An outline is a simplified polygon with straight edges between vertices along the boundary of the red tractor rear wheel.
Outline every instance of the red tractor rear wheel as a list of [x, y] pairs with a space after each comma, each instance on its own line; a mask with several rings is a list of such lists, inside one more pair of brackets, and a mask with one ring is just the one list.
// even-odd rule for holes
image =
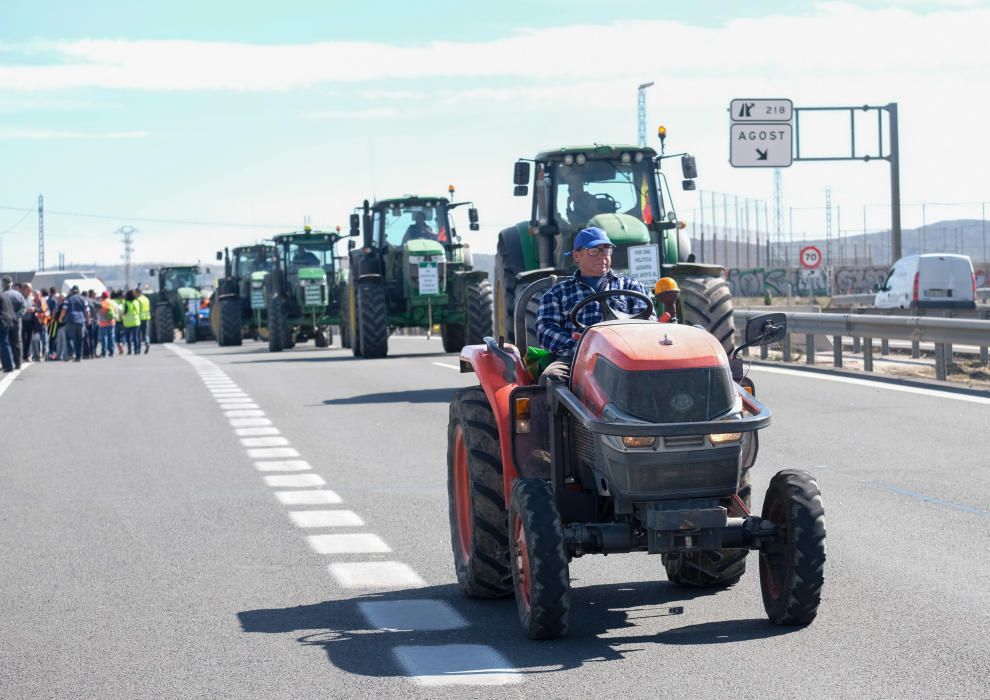
[[459, 587], [468, 597], [485, 598], [505, 597], [512, 593], [512, 583], [509, 558], [508, 526], [504, 502], [503, 477], [497, 425], [486, 396], [479, 386], [457, 391], [451, 400], [448, 431], [448, 494], [451, 541]]
[[571, 593], [567, 553], [564, 542], [562, 523], [550, 485], [542, 479], [519, 479], [514, 484], [511, 496], [509, 514], [511, 562], [517, 609], [522, 627], [530, 639], [554, 639], [567, 633]]

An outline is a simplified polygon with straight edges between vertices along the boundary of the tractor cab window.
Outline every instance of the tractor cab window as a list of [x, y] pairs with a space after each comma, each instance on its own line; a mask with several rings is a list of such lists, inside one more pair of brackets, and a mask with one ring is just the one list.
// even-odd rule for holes
[[272, 267], [272, 262], [271, 257], [263, 250], [256, 251], [240, 251], [237, 256], [235, 268], [240, 276], [245, 276], [260, 271], [271, 271]]
[[174, 271], [170, 272], [166, 275], [164, 284], [166, 292], [172, 292], [184, 287], [196, 287], [196, 276], [194, 271]]
[[589, 160], [584, 165], [555, 163], [556, 203], [558, 222], [576, 228], [584, 227], [594, 217], [603, 214], [627, 214], [649, 225], [656, 218], [655, 189], [652, 185], [652, 175], [649, 161], [624, 163], [610, 160]]
[[332, 251], [328, 245], [324, 245], [319, 242], [293, 242], [288, 245], [287, 254], [287, 261], [291, 272], [306, 267], [321, 267], [332, 264]]
[[409, 241], [421, 239], [439, 241], [445, 243], [449, 241], [449, 226], [446, 220], [446, 208], [429, 204], [410, 204], [386, 208], [384, 212], [384, 242], [393, 246], [399, 246]]

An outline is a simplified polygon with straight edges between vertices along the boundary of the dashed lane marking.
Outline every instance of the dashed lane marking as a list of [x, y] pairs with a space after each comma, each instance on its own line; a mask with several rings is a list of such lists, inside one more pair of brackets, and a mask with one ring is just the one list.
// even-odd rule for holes
[[269, 475], [264, 477], [266, 484], [273, 488], [298, 488], [322, 486], [326, 484], [325, 480], [317, 474], [300, 474], [296, 475]]
[[432, 362], [433, 365], [450, 369], [459, 371], [461, 366], [447, 363], [439, 362]]
[[245, 436], [279, 435], [280, 431], [276, 428], [272, 426], [270, 427], [260, 427], [236, 428], [235, 431], [236, 435], [244, 437]]
[[290, 506], [301, 505], [314, 505], [337, 504], [342, 503], [340, 496], [331, 490], [316, 490], [312, 491], [286, 491], [276, 492], [275, 494], [281, 504]]
[[296, 449], [289, 447], [272, 447], [268, 448], [253, 448], [247, 450], [248, 456], [253, 459], [280, 458], [299, 457], [300, 453]]
[[248, 401], [229, 402], [220, 403], [219, 405], [222, 410], [260, 410], [260, 407], [256, 404]]
[[522, 677], [502, 655], [489, 646], [469, 644], [428, 646], [398, 646], [393, 650], [397, 660], [416, 683], [426, 686], [465, 685], [502, 685], [522, 682]]
[[16, 369], [5, 376], [0, 382], [0, 397], [6, 391], [16, 378], [18, 376], [29, 368], [32, 364], [28, 363], [20, 369]]
[[264, 447], [285, 446], [289, 444], [289, 441], [283, 437], [248, 437], [246, 438], [241, 438], [241, 442], [244, 447]]
[[307, 541], [314, 551], [320, 554], [348, 554], [381, 553], [392, 552], [391, 548], [377, 535], [366, 533], [350, 533], [346, 534], [328, 534], [307, 536]]
[[264, 418], [234, 418], [229, 420], [230, 425], [235, 428], [252, 427], [269, 426], [273, 425], [270, 419]]
[[261, 461], [255, 462], [255, 467], [260, 471], [280, 472], [299, 471], [305, 471], [311, 469], [310, 464], [303, 460], [279, 460], [277, 461]]
[[234, 410], [232, 411], [226, 411], [225, 416], [229, 418], [263, 417], [266, 414], [261, 410]]
[[384, 561], [382, 562], [343, 562], [330, 564], [328, 569], [341, 587], [353, 589], [357, 588], [378, 589], [399, 589], [425, 586], [426, 582], [408, 565], [398, 561]]
[[413, 632], [450, 630], [468, 627], [470, 623], [447, 603], [436, 600], [392, 600], [390, 601], [365, 601], [357, 603], [359, 610], [373, 627], [391, 631], [406, 631]]
[[359, 527], [365, 524], [362, 518], [352, 511], [348, 510], [309, 510], [305, 511], [290, 511], [289, 515], [294, 524], [301, 528]]

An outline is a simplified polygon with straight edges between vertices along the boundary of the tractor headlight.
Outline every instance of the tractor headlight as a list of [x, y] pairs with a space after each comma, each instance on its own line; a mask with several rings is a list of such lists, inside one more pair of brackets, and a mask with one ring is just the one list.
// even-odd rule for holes
[[623, 445], [628, 448], [650, 448], [654, 446], [656, 442], [656, 438], [651, 436], [649, 437], [623, 436], [622, 441]]
[[566, 154], [564, 157], [563, 161], [565, 165], [570, 166], [574, 164], [574, 156], [571, 154]]
[[734, 433], [726, 433], [710, 434], [709, 438], [713, 445], [719, 445], [738, 441], [741, 439], [742, 433], [736, 432]]

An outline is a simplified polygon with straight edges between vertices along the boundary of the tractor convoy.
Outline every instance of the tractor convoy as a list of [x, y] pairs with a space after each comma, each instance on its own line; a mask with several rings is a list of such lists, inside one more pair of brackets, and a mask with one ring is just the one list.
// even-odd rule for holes
[[[479, 230], [477, 210], [471, 202], [455, 202], [453, 185], [446, 196], [413, 195], [365, 201], [350, 215], [348, 235], [309, 229], [277, 235], [272, 240], [217, 253], [225, 268], [210, 306], [212, 332], [220, 346], [240, 345], [245, 338], [265, 341], [273, 353], [312, 339], [317, 347], [329, 347], [338, 327], [341, 346], [364, 360], [387, 357], [390, 334], [408, 329], [439, 332], [445, 352], [459, 353], [460, 371], [477, 375], [477, 385], [456, 391], [451, 399], [447, 432], [447, 483], [452, 554], [458, 585], [465, 596], [480, 599], [514, 598], [522, 630], [531, 639], [554, 639], [568, 632], [571, 599], [570, 562], [585, 555], [638, 552], [656, 554], [672, 584], [714, 589], [732, 586], [745, 574], [749, 551], [757, 551], [763, 604], [771, 623], [806, 626], [816, 618], [824, 583], [825, 549], [824, 507], [817, 482], [807, 471], [786, 469], [771, 477], [760, 514], [752, 513], [751, 474], [759, 452], [758, 432], [770, 424], [771, 410], [759, 400], [740, 355], [746, 348], [776, 343], [786, 334], [786, 315], [770, 313], [750, 319], [737, 345], [726, 269], [697, 261], [675, 208], [664, 164], [677, 158], [682, 189], [694, 191], [697, 171], [692, 155], [664, 153], [666, 130], [659, 128], [660, 148], [601, 144], [547, 150], [514, 163], [514, 196], [529, 197], [529, 218], [498, 233], [493, 281], [474, 265], [471, 248], [456, 231], [453, 211], [466, 206], [470, 232]], [[615, 288], [590, 295], [568, 310], [576, 348], [566, 380], [540, 374], [551, 357], [537, 341], [536, 318], [543, 293], [576, 268], [569, 254], [578, 233], [589, 226], [603, 229], [612, 243], [612, 270], [638, 280], [651, 294]], [[181, 301], [199, 294], [187, 276], [196, 268], [161, 268], [153, 327], [159, 338], [171, 339], [184, 311]], [[609, 305], [609, 298], [634, 297], [639, 313], [623, 314]], [[577, 312], [595, 303], [604, 321], [585, 327]], [[346, 238], [346, 255], [335, 249]]]

